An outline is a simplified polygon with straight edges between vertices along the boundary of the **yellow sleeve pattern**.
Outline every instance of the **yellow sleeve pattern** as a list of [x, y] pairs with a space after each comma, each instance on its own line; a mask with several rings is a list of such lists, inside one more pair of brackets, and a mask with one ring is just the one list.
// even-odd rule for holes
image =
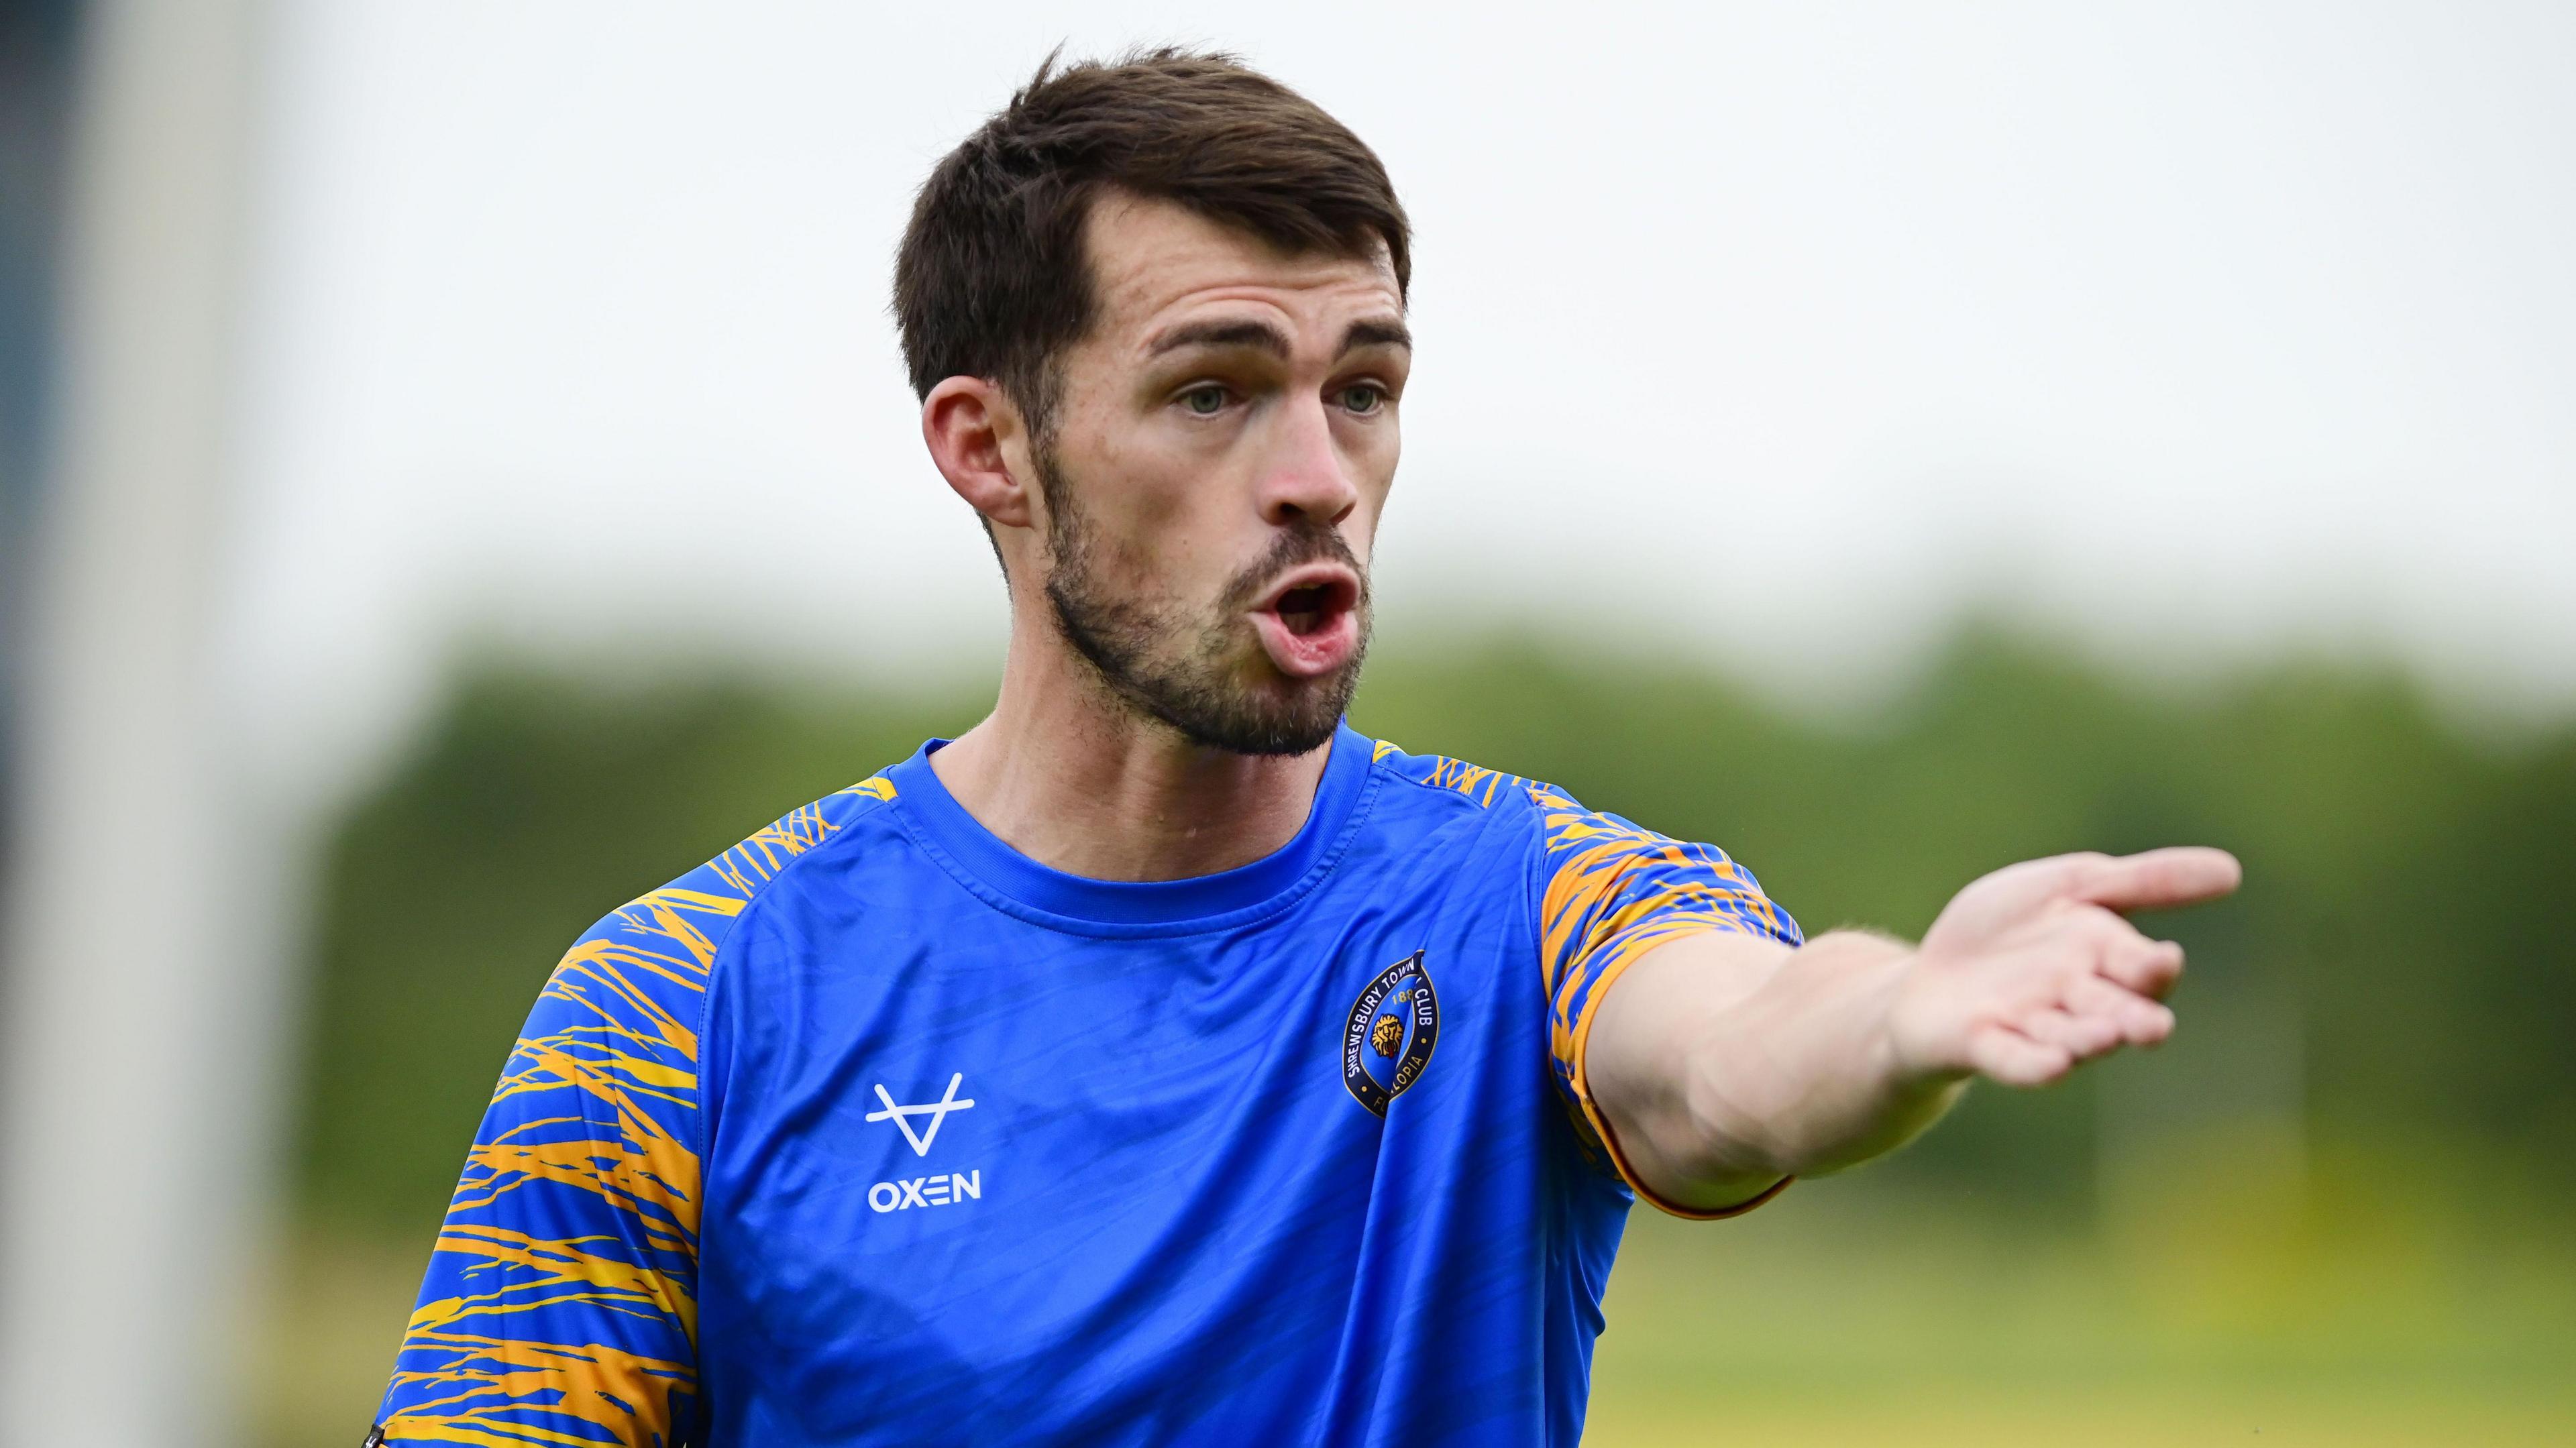
[[1549, 1017], [1549, 1046], [1554, 1078], [1586, 1156], [1665, 1211], [1691, 1217], [1730, 1216], [1767, 1200], [1772, 1192], [1722, 1212], [1697, 1212], [1664, 1202], [1638, 1181], [1591, 1101], [1582, 1063], [1589, 1029], [1600, 1002], [1626, 966], [1655, 947], [1688, 935], [1720, 930], [1760, 935], [1793, 946], [1804, 942], [1798, 924], [1768, 898], [1750, 872], [1715, 846], [1678, 841], [1614, 815], [1589, 810], [1553, 786], [1441, 756], [1413, 755], [1378, 740], [1372, 761], [1422, 785], [1455, 792], [1488, 809], [1526, 800], [1540, 824], [1531, 889]]
[[1720, 1213], [1697, 1212], [1667, 1203], [1638, 1181], [1592, 1102], [1583, 1066], [1589, 1030], [1601, 1001], [1626, 967], [1654, 948], [1689, 935], [1711, 931], [1747, 932], [1795, 946], [1804, 939], [1795, 921], [1768, 899], [1751, 873], [1715, 846], [1682, 842], [1609, 814], [1593, 812], [1547, 784], [1525, 785], [1543, 820], [1537, 894], [1541, 965], [1548, 994], [1550, 1053], [1555, 1075], [1586, 1148], [1649, 1202], [1682, 1216], [1720, 1216], [1748, 1209], [1771, 1194]]
[[760, 890], [795, 858], [837, 833], [860, 811], [894, 795], [889, 781], [874, 778], [786, 816], [686, 876], [615, 911], [577, 942], [553, 971], [509, 1059], [452, 1199], [378, 1419], [385, 1441], [501, 1448], [595, 1444], [674, 1448], [689, 1441], [698, 1388], [695, 1364], [697, 1243], [701, 1211], [698, 1034], [710, 973], [726, 933]]

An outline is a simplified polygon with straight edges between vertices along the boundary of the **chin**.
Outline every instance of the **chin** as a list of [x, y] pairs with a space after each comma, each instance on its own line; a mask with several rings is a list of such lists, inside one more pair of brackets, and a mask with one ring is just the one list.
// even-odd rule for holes
[[1195, 743], [1255, 757], [1293, 757], [1321, 748], [1333, 738], [1356, 684], [1358, 659], [1331, 674], [1310, 678], [1292, 678], [1279, 673], [1263, 654], [1236, 675], [1232, 687], [1157, 699], [1152, 711]]

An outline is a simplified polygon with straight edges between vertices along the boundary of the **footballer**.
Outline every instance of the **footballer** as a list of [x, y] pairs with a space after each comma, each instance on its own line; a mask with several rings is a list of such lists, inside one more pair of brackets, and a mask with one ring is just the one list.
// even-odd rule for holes
[[1895, 1147], [1934, 1122], [1973, 1077], [2036, 1086], [2109, 1051], [2163, 1040], [2182, 955], [2121, 915], [2223, 895], [2238, 866], [2208, 848], [2032, 860], [1967, 884], [1917, 944], [1847, 929], [1809, 937], [1730, 855], [1591, 810], [1553, 786], [1361, 736], [1343, 721], [1369, 639], [1374, 535], [1395, 476], [1411, 357], [1409, 223], [1376, 155], [1310, 101], [1224, 56], [1161, 51], [1045, 69], [934, 168], [895, 262], [894, 307], [931, 461], [987, 529], [1010, 599], [1008, 655], [990, 716], [786, 817], [598, 922], [555, 968], [506, 1066], [442, 1228], [370, 1443], [806, 1448], [928, 1444], [1559, 1445], [1579, 1439], [1604, 1287], [1631, 1203], [1718, 1219]]

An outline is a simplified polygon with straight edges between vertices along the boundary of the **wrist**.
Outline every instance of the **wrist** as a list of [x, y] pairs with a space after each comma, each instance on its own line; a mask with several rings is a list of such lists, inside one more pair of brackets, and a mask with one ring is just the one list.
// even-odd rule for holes
[[1945, 1094], [1975, 1073], [1959, 1047], [1958, 1032], [1942, 1022], [1935, 973], [1941, 968], [1918, 947], [1908, 947], [1892, 963], [1881, 1005], [1879, 1041], [1872, 1059], [1880, 1081], [1892, 1100]]
[[1864, 1018], [1869, 1022], [1865, 1045], [1859, 1054], [1864, 1076], [1886, 1094], [1906, 1094], [1940, 1088], [1960, 1075], [1936, 1048], [1924, 1023], [1920, 989], [1926, 965], [1919, 947], [1874, 934], [1867, 939], [1881, 950], [1870, 963]]

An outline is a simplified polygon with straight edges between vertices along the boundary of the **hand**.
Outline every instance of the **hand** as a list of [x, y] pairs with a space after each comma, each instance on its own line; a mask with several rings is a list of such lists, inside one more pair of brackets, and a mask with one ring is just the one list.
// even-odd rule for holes
[[1978, 1073], [2017, 1087], [2046, 1084], [2124, 1044], [2152, 1047], [2170, 1035], [2175, 1018], [2161, 1000], [2181, 974], [2184, 956], [2178, 944], [2146, 938], [2115, 911], [2190, 904], [2226, 895], [2242, 878], [2238, 861], [2222, 850], [2185, 846], [2120, 857], [2080, 853], [2021, 863], [1987, 875], [1962, 890], [1940, 914], [1899, 978], [1888, 1021], [1899, 1079], [1934, 1080]]

